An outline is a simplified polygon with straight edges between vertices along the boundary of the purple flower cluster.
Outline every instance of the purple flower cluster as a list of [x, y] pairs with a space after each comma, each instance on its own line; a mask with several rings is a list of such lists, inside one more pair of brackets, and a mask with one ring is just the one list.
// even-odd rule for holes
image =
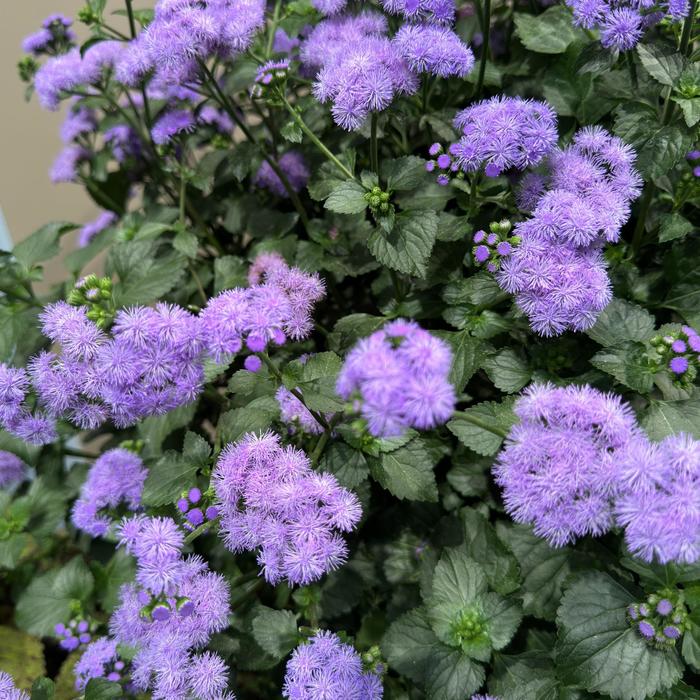
[[680, 434], [667, 437], [661, 443], [652, 443], [642, 436], [632, 444], [618, 465], [620, 490], [615, 510], [616, 523], [625, 528], [626, 544], [632, 553], [647, 561], [657, 560], [663, 564], [670, 562], [692, 564], [700, 559], [700, 444], [688, 435]]
[[123, 503], [129, 511], [135, 511], [140, 507], [142, 490], [148, 473], [141, 459], [131, 451], [121, 448], [116, 448], [103, 453], [91, 467], [81, 488], [80, 496], [73, 506], [72, 521], [76, 527], [96, 537], [106, 535], [113, 520], [105, 510], [115, 510]]
[[549, 178], [528, 178], [525, 195], [521, 199], [535, 204], [531, 218], [517, 225], [514, 232], [521, 242], [501, 267], [497, 280], [503, 289], [516, 295], [516, 303], [528, 315], [533, 330], [545, 336], [561, 334], [569, 329], [580, 331], [591, 327], [602, 309], [609, 303], [612, 293], [601, 249], [605, 242], [616, 242], [630, 214], [630, 203], [640, 192], [641, 179], [633, 166], [635, 155], [633, 149], [600, 127], [587, 127], [577, 132], [570, 147], [549, 153]]
[[296, 648], [287, 664], [282, 696], [288, 700], [323, 700], [333, 698], [342, 698], [348, 700], [380, 700], [383, 696], [383, 689], [380, 676], [376, 672], [364, 670], [361, 657], [353, 647], [342, 642], [336, 634], [328, 631], [319, 631], [305, 643]]
[[154, 143], [158, 145], [165, 145], [178, 135], [190, 133], [195, 130], [195, 118], [193, 114], [190, 110], [180, 109], [167, 111], [163, 114], [154, 125], [151, 131]]
[[379, 437], [398, 436], [410, 428], [430, 429], [447, 421], [453, 415], [456, 400], [455, 391], [448, 377], [451, 368], [452, 354], [447, 344], [429, 333], [412, 321], [396, 320], [359, 342], [348, 355], [339, 375], [336, 388], [339, 395], [346, 400], [353, 401], [366, 421], [370, 434]]
[[680, 331], [664, 336], [656, 336], [650, 341], [661, 361], [670, 371], [676, 380], [692, 382], [697, 375], [697, 369], [700, 364], [700, 336], [695, 329], [689, 326], [682, 326]]
[[[314, 93], [321, 102], [333, 102], [331, 110], [336, 123], [346, 130], [358, 130], [370, 113], [385, 110], [397, 95], [414, 93], [419, 87], [419, 74], [428, 73], [442, 77], [463, 76], [473, 68], [474, 60], [472, 52], [451, 29], [443, 24], [436, 14], [426, 11], [422, 13], [411, 14], [412, 18], [421, 18], [423, 22], [403, 25], [392, 39], [388, 35], [388, 24], [384, 16], [371, 12], [333, 17], [318, 24], [303, 43], [301, 49], [301, 59], [306, 69], [316, 72]], [[344, 2], [323, 2], [323, 9], [330, 15], [343, 8]], [[454, 4], [449, 0], [449, 5], [454, 16]], [[444, 3], [419, 3], [437, 6]]]
[[287, 265], [282, 257], [275, 252], [259, 255], [249, 270], [250, 287], [228, 290], [211, 299], [200, 315], [208, 353], [218, 361], [241, 350], [244, 341], [251, 352], [262, 352], [271, 341], [280, 346], [288, 337], [298, 341], [308, 336], [313, 326], [311, 315], [314, 305], [326, 294], [323, 282], [318, 276]]
[[286, 58], [278, 61], [270, 60], [258, 68], [253, 85], [250, 92], [252, 97], [257, 98], [262, 97], [270, 86], [278, 85], [282, 83], [286, 80], [290, 66], [290, 60]]
[[646, 30], [664, 20], [671, 22], [681, 22], [689, 13], [689, 0], [666, 0], [656, 5], [646, 0], [567, 0], [567, 5], [573, 10], [574, 24], [589, 29], [597, 29], [600, 33], [601, 44], [608, 49], [622, 51], [633, 49], [640, 40]]
[[88, 644], [92, 639], [90, 623], [86, 620], [72, 620], [67, 624], [59, 623], [55, 625], [54, 630], [56, 637], [60, 639], [59, 646], [63, 649], [69, 652], [75, 651], [82, 645]]
[[30, 700], [30, 696], [26, 693], [16, 688], [13, 678], [7, 673], [0, 670], [0, 697], [3, 700]]
[[268, 433], [261, 436], [249, 434], [237, 443], [228, 445], [222, 452], [212, 476], [212, 483], [219, 502], [221, 517], [220, 531], [227, 547], [234, 552], [258, 550], [258, 561], [265, 579], [274, 585], [285, 579], [291, 584], [307, 585], [343, 564], [347, 557], [347, 545], [339, 533], [353, 531], [361, 516], [361, 505], [352, 492], [340, 486], [333, 475], [313, 472], [306, 454], [292, 447], [282, 447], [278, 436]]
[[131, 44], [116, 69], [117, 78], [126, 85], [135, 86], [144, 80], [149, 74], [153, 74], [156, 83], [166, 85], [183, 85], [196, 79], [200, 70], [200, 63], [213, 56], [225, 59], [231, 58], [246, 50], [250, 45], [255, 35], [264, 25], [265, 2], [261, 0], [160, 0], [156, 3], [154, 19], [148, 26]]
[[608, 531], [613, 524], [613, 504], [618, 485], [617, 473], [626, 456], [625, 450], [639, 432], [631, 409], [616, 396], [604, 394], [588, 386], [557, 388], [550, 384], [535, 384], [528, 387], [513, 409], [520, 420], [511, 430], [494, 467], [495, 480], [502, 488], [506, 510], [516, 522], [533, 525], [536, 534], [545, 538], [554, 546], [562, 546], [588, 534], [599, 535]]
[[450, 154], [444, 151], [442, 144], [438, 143], [433, 143], [429, 149], [429, 154], [433, 159], [426, 161], [425, 168], [427, 172], [432, 173], [437, 171], [436, 182], [441, 186], [448, 186], [452, 176], [456, 174], [458, 178], [461, 174], [459, 168], [459, 164], [452, 158]]
[[111, 682], [121, 682], [125, 667], [125, 662], [120, 659], [116, 641], [102, 636], [89, 644], [74, 667], [75, 681], [76, 690], [83, 691], [89, 680], [96, 678], [105, 678]]
[[689, 162], [693, 164], [693, 174], [696, 178], [700, 177], [700, 164], [697, 163], [700, 161], [700, 150], [692, 150], [686, 154], [686, 158]]
[[[278, 160], [278, 164], [295, 192], [300, 192], [306, 185], [310, 176], [310, 171], [303, 155], [299, 151], [291, 150], [283, 154]], [[265, 189], [282, 198], [288, 198], [289, 194], [281, 180], [267, 161], [263, 161], [253, 181], [256, 186]]]
[[478, 230], [473, 237], [474, 246], [472, 252], [474, 258], [478, 265], [485, 265], [489, 272], [496, 272], [500, 267], [502, 259], [510, 255], [516, 245], [520, 243], [519, 236], [509, 236], [511, 225], [508, 220], [492, 223], [489, 232]]
[[191, 530], [203, 524], [207, 520], [214, 520], [218, 517], [219, 509], [215, 506], [210, 506], [206, 507], [201, 504], [202, 498], [202, 494], [199, 488], [193, 487], [177, 501], [177, 507], [180, 512], [185, 515], [186, 521], [184, 525], [186, 529]]
[[493, 177], [510, 169], [522, 170], [537, 165], [557, 144], [557, 121], [555, 111], [545, 102], [514, 97], [497, 96], [490, 99], [481, 101], [459, 112], [454, 121], [454, 125], [463, 135], [460, 140], [450, 146], [449, 150], [459, 167], [466, 172], [475, 172], [484, 167], [487, 176]]
[[60, 14], [52, 14], [43, 21], [41, 29], [25, 38], [22, 43], [22, 51], [37, 56], [44, 54], [56, 53], [68, 48], [76, 39], [76, 35], [70, 28], [73, 23], [71, 19]]
[[228, 674], [225, 663], [215, 653], [195, 654], [209, 642], [211, 635], [224, 629], [228, 625], [229, 607], [229, 590], [224, 577], [209, 571], [207, 564], [197, 555], [182, 558], [183, 533], [170, 518], [147, 518], [138, 516], [121, 523], [121, 542], [137, 560], [136, 582], [122, 587], [119, 606], [113, 614], [110, 623], [111, 637], [119, 644], [135, 647], [137, 651], [132, 662], [131, 679], [136, 689], [146, 692], [151, 687], [153, 699], [186, 700], [191, 694], [202, 700], [223, 700], [232, 697], [225, 692]]
[[79, 234], [78, 243], [79, 247], [85, 247], [98, 235], [116, 223], [120, 219], [114, 212], [108, 211], [104, 211], [97, 216], [94, 220], [84, 225], [81, 229]]
[[630, 605], [627, 610], [628, 619], [631, 625], [647, 643], [661, 650], [667, 650], [674, 647], [677, 641], [682, 635], [686, 625], [687, 611], [684, 604], [678, 601], [674, 604], [669, 598], [662, 597], [658, 594], [652, 594], [647, 598], [646, 602]]
[[15, 454], [4, 450], [0, 450], [0, 489], [10, 487], [24, 480], [27, 472], [27, 465]]

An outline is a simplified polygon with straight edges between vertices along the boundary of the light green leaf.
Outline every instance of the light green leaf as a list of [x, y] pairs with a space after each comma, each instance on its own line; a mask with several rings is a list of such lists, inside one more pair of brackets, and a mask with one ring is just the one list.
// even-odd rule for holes
[[639, 43], [636, 47], [637, 53], [644, 68], [653, 78], [663, 85], [672, 86], [677, 83], [684, 69], [684, 57], [670, 46], [659, 43]]
[[334, 475], [342, 486], [353, 490], [369, 476], [369, 468], [366, 457], [362, 452], [351, 447], [343, 442], [335, 441], [327, 448], [321, 460], [319, 469]]
[[512, 348], [505, 348], [497, 353], [486, 358], [482, 364], [487, 374], [496, 387], [505, 393], [513, 393], [518, 391], [530, 382], [532, 376], [526, 361]]
[[641, 700], [675, 684], [683, 675], [683, 667], [675, 650], [660, 650], [650, 646], [628, 622], [626, 607], [635, 600], [632, 595], [608, 575], [601, 572], [591, 572], [580, 576], [564, 595], [557, 616], [559, 632], [557, 646], [557, 668], [563, 681], [590, 691], [606, 694], [617, 700]]
[[433, 459], [420, 438], [416, 438], [406, 445], [388, 453], [384, 453], [378, 458], [369, 458], [369, 465], [372, 476], [382, 487], [388, 490], [395, 496], [400, 499], [427, 501], [437, 501], [438, 496], [433, 465]]
[[467, 447], [483, 456], [492, 456], [498, 452], [507, 433], [516, 420], [512, 410], [514, 399], [510, 398], [501, 403], [495, 402], [483, 402], [465, 410], [456, 413], [454, 418], [447, 424], [448, 429]]
[[286, 656], [297, 644], [299, 640], [296, 617], [290, 610], [276, 610], [260, 606], [252, 622], [252, 632], [256, 641], [266, 653], [279, 660]]
[[696, 97], [689, 99], [676, 97], [672, 97], [673, 101], [680, 105], [687, 127], [694, 127], [700, 120], [700, 98]]
[[651, 440], [659, 441], [670, 435], [677, 434], [683, 432], [693, 435], [696, 439], [700, 440], [700, 398], [696, 397], [685, 401], [667, 402], [653, 400], [641, 419], [641, 424]]
[[573, 27], [570, 13], [562, 6], [555, 6], [538, 15], [515, 12], [514, 17], [516, 33], [525, 47], [537, 53], [552, 54], [564, 53], [568, 47], [578, 36]]
[[28, 269], [36, 264], [47, 260], [56, 256], [60, 252], [59, 240], [62, 235], [78, 227], [76, 225], [64, 222], [54, 222], [40, 228], [14, 247], [12, 253], [19, 263]]
[[625, 300], [614, 298], [606, 308], [602, 311], [593, 327], [587, 333], [590, 337], [604, 347], [618, 346], [631, 341], [644, 342], [650, 339], [655, 331], [655, 318], [641, 307]]
[[123, 692], [120, 684], [116, 683], [110, 682], [105, 678], [92, 678], [88, 683], [86, 687], [84, 696], [85, 700], [118, 700], [123, 697]]
[[335, 187], [325, 202], [325, 208], [331, 211], [342, 214], [357, 214], [362, 212], [367, 208], [368, 203], [365, 197], [366, 190], [357, 182], [353, 180], [348, 180]]
[[642, 394], [648, 393], [652, 389], [654, 382], [655, 368], [650, 366], [645, 354], [645, 347], [640, 343], [627, 343], [623, 347], [609, 348], [600, 351], [590, 359], [591, 364], [598, 369], [611, 375], [618, 381], [628, 387]]
[[[695, 230], [695, 226], [687, 219], [679, 213], [662, 214], [660, 221], [659, 238], [660, 243], [683, 238]], [[697, 101], [700, 105], [700, 100]]]
[[236, 442], [248, 432], [261, 433], [268, 429], [272, 423], [279, 415], [279, 405], [274, 397], [261, 397], [254, 400], [244, 407], [231, 410], [221, 415], [219, 419], [218, 430], [220, 431], [223, 443]]

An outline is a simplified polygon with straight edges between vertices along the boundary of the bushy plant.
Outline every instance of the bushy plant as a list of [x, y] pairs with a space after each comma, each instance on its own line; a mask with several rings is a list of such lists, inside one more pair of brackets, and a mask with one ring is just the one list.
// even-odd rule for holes
[[[90, 0], [78, 17], [89, 39], [78, 45], [71, 19], [54, 14], [25, 43], [20, 75], [44, 109], [67, 111], [52, 180], [78, 183], [104, 211], [67, 243], [76, 223], [50, 223], [0, 257], [0, 699], [86, 698], [358, 700], [539, 700], [607, 697], [622, 700], [700, 698], [700, 334], [700, 255], [696, 249], [700, 201], [700, 85], [695, 0], [648, 2], [569, 0], [564, 4], [491, 0], [293, 0], [158, 0], [151, 10], [112, 0]], [[70, 278], [48, 290], [42, 267], [63, 249]]]

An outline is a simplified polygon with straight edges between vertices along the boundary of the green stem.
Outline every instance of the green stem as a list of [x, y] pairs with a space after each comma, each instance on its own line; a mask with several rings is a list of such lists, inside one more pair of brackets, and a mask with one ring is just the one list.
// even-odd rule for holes
[[279, 22], [281, 6], [281, 0], [276, 0], [274, 8], [272, 20], [270, 26], [266, 49], [266, 56], [269, 60], [272, 54], [275, 33]]
[[378, 133], [378, 113], [372, 111], [371, 120], [370, 158], [370, 167], [372, 171], [379, 176], [378, 138], [377, 131]]
[[691, 0], [689, 12], [685, 20], [681, 39], [680, 50], [683, 55], [688, 56], [690, 55], [692, 46], [691, 39], [693, 28], [694, 20], [697, 4], [697, 0]]
[[184, 538], [184, 543], [188, 544], [192, 542], [196, 539], [202, 534], [206, 532], [217, 520], [211, 520], [206, 522], [199, 526], [188, 535]]
[[474, 99], [480, 99], [483, 87], [486, 65], [488, 59], [490, 35], [491, 5], [491, 0], [484, 0], [482, 32], [483, 39], [481, 55], [477, 80], [474, 93]]
[[492, 433], [493, 434], [505, 439], [509, 435], [507, 431], [479, 419], [466, 412], [458, 412], [455, 416], [470, 423], [475, 426]]
[[325, 146], [304, 122], [301, 116], [288, 101], [284, 95], [280, 95], [286, 108], [296, 123], [321, 153], [331, 162], [349, 179], [356, 179], [353, 173]]
[[478, 207], [478, 190], [480, 178], [480, 173], [476, 172], [472, 177], [470, 185], [469, 204], [468, 219], [471, 220], [474, 215]]
[[320, 437], [310, 457], [312, 467], [316, 466], [329, 440], [330, 436], [330, 431], [326, 430]]
[[84, 451], [64, 446], [62, 449], [63, 456], [68, 456], [75, 457], [83, 459], [88, 459], [90, 460], [97, 459], [99, 455], [94, 455]]
[[636, 67], [633, 52], [626, 52], [626, 56], [630, 77], [631, 83], [634, 90], [638, 89], [638, 79]]
[[215, 93], [211, 97], [219, 101], [227, 113], [240, 129], [249, 141], [259, 149], [263, 157], [281, 181], [299, 215], [302, 224], [307, 231], [309, 224], [308, 216], [301, 200], [275, 159], [270, 156], [251, 132], [244, 120], [239, 117], [234, 105], [219, 86], [215, 77], [204, 62], [200, 60], [199, 63]]

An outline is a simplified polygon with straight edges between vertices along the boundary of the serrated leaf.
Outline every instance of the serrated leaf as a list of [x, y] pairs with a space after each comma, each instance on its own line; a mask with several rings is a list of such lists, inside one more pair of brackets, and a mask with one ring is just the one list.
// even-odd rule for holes
[[577, 37], [572, 24], [570, 13], [562, 6], [555, 6], [538, 15], [534, 15], [516, 12], [514, 18], [516, 33], [525, 47], [537, 53], [550, 54], [557, 54], [564, 53], [568, 47]]
[[681, 432], [688, 433], [700, 441], [700, 398], [693, 398], [686, 401], [669, 402], [657, 401], [653, 400], [641, 419], [641, 425], [651, 440], [659, 441], [670, 435], [677, 434]]
[[558, 635], [556, 658], [558, 671], [562, 680], [592, 692], [600, 692], [620, 700], [641, 700], [675, 684], [682, 677], [683, 667], [675, 650], [660, 650], [651, 646], [632, 627], [627, 619], [626, 608], [636, 599], [606, 573], [590, 572], [579, 577], [564, 595], [557, 615]]
[[296, 616], [290, 610], [277, 610], [260, 607], [252, 620], [252, 632], [256, 641], [266, 653], [279, 660], [286, 656], [297, 644], [299, 639], [297, 627]]
[[56, 256], [60, 252], [59, 241], [61, 235], [75, 229], [76, 225], [65, 222], [54, 222], [40, 228], [14, 247], [12, 253], [19, 263], [28, 269], [40, 262], [47, 260]]
[[359, 183], [354, 180], [348, 180], [335, 187], [325, 201], [325, 208], [331, 211], [342, 214], [357, 214], [363, 212], [369, 204], [365, 198], [366, 190]]
[[644, 342], [650, 339], [655, 331], [655, 318], [641, 307], [625, 300], [614, 298], [600, 314], [595, 324], [587, 333], [590, 337], [604, 347], [618, 346], [630, 341]]
[[249, 432], [261, 433], [268, 429], [272, 423], [279, 415], [279, 405], [274, 397], [261, 397], [254, 400], [244, 407], [231, 410], [220, 416], [217, 430], [221, 433], [222, 443], [235, 442]]
[[393, 191], [402, 191], [411, 190], [419, 186], [424, 180], [426, 176], [425, 164], [425, 160], [416, 156], [404, 156], [396, 159], [382, 161], [381, 168], [382, 177], [387, 183], [387, 189]]
[[653, 388], [655, 371], [654, 367], [649, 365], [645, 355], [645, 346], [639, 343], [627, 343], [623, 347], [607, 348], [598, 352], [590, 360], [591, 364], [598, 369], [611, 375], [618, 381], [628, 387], [642, 394], [647, 393]]
[[481, 366], [484, 358], [483, 341], [472, 336], [468, 330], [456, 332], [439, 331], [434, 334], [448, 342], [452, 350], [452, 364], [449, 376], [450, 383], [454, 385], [458, 392], [462, 391], [467, 383]]
[[695, 230], [695, 226], [687, 219], [679, 213], [663, 214], [660, 219], [659, 238], [659, 242], [666, 242], [683, 238]]
[[353, 490], [369, 476], [369, 468], [366, 457], [362, 452], [351, 447], [343, 442], [334, 442], [326, 449], [320, 463], [320, 470], [334, 475], [342, 486]]
[[437, 240], [447, 242], [464, 241], [473, 232], [473, 227], [466, 216], [459, 217], [447, 212], [440, 212], [438, 219], [438, 223]]
[[145, 443], [144, 455], [149, 456], [159, 454], [163, 443], [170, 434], [190, 423], [196, 410], [196, 402], [175, 409], [163, 415], [150, 417], [145, 419], [139, 423], [138, 428], [139, 436]]
[[511, 348], [505, 348], [481, 362], [487, 374], [496, 387], [505, 393], [513, 393], [518, 391], [530, 382], [532, 375], [527, 364], [517, 352]]
[[493, 402], [484, 402], [455, 414], [454, 418], [447, 424], [448, 429], [468, 448], [483, 456], [492, 456], [499, 450], [506, 434], [515, 421], [515, 417], [512, 410], [513, 399], [508, 399], [501, 403]]
[[672, 86], [677, 83], [684, 69], [684, 57], [670, 46], [657, 43], [639, 43], [636, 48], [637, 53], [644, 68], [653, 78], [663, 85]]
[[84, 695], [84, 700], [117, 700], [123, 697], [123, 692], [120, 684], [108, 681], [106, 678], [91, 678], [88, 682], [85, 688]]
[[437, 215], [431, 211], [415, 211], [399, 215], [396, 219], [396, 224], [391, 232], [387, 233], [379, 229], [375, 229], [370, 236], [367, 243], [369, 249], [373, 256], [383, 265], [402, 273], [424, 278], [427, 272], [427, 265], [437, 234]]
[[420, 438], [416, 438], [406, 445], [388, 453], [384, 453], [378, 458], [369, 458], [369, 466], [372, 477], [395, 496], [400, 499], [427, 501], [436, 501], [438, 497], [432, 458]]
[[292, 143], [301, 143], [303, 138], [303, 133], [301, 129], [294, 120], [289, 120], [280, 130], [280, 135], [286, 140]]
[[692, 128], [696, 126], [700, 120], [700, 98], [696, 97], [689, 99], [676, 97], [672, 97], [673, 101], [677, 103], [680, 107], [687, 126]]

